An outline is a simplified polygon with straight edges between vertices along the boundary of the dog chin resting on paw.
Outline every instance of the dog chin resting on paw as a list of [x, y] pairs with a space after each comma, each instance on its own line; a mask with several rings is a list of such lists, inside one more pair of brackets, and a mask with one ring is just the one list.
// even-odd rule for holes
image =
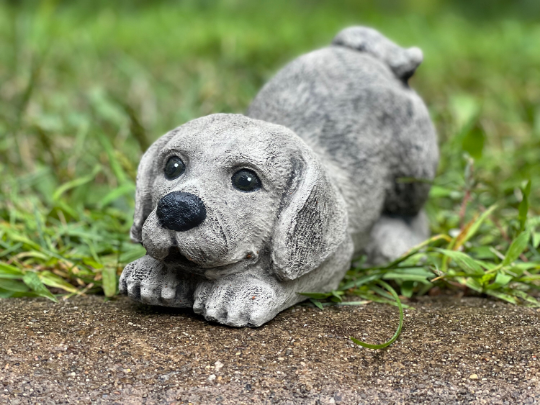
[[260, 326], [288, 307], [305, 299], [299, 292], [321, 292], [336, 289], [355, 255], [366, 254], [371, 263], [381, 263], [394, 259], [428, 237], [428, 224], [422, 209], [430, 190], [427, 182], [398, 182], [401, 177], [433, 179], [438, 159], [436, 135], [424, 103], [407, 82], [423, 59], [419, 48], [402, 49], [371, 28], [351, 27], [340, 32], [329, 46], [301, 56], [284, 67], [257, 95], [246, 114], [216, 114], [193, 120], [171, 131], [156, 141], [143, 156], [138, 169], [135, 214], [130, 238], [146, 247], [147, 255], [127, 265], [121, 276], [120, 291], [135, 300], [152, 305], [189, 307], [209, 320], [232, 326]]

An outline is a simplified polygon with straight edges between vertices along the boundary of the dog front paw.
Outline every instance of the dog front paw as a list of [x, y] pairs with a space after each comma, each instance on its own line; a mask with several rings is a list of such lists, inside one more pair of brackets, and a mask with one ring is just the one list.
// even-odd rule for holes
[[127, 265], [123, 271], [120, 278], [119, 287], [120, 293], [128, 295], [132, 299], [147, 304], [174, 307], [191, 307], [193, 303], [192, 294], [193, 296], [194, 285], [193, 281], [174, 271], [170, 270], [161, 262], [147, 255]]
[[272, 319], [282, 310], [282, 306], [285, 301], [285, 292], [275, 280], [262, 278], [246, 274], [237, 274], [214, 281], [205, 281], [199, 284], [194, 295], [194, 312], [203, 316], [208, 320], [235, 327], [258, 327]]

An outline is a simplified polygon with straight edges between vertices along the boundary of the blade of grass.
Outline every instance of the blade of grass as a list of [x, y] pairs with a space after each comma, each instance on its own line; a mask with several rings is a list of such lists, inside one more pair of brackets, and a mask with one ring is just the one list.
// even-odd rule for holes
[[354, 343], [363, 347], [371, 349], [382, 349], [387, 347], [396, 341], [400, 334], [402, 329], [403, 323], [403, 316], [404, 318], [403, 309], [399, 297], [395, 291], [390, 285], [383, 281], [379, 280], [378, 282], [382, 287], [387, 289], [394, 299], [399, 309], [399, 324], [397, 329], [395, 333], [391, 339], [386, 342], [382, 344], [370, 344], [359, 340], [353, 337], [349, 337]]
[[57, 200], [67, 191], [85, 184], [93, 180], [97, 174], [101, 169], [99, 166], [96, 166], [90, 175], [78, 178], [63, 184], [54, 192], [53, 196], [53, 200]]
[[47, 298], [55, 302], [59, 302], [56, 298], [45, 286], [39, 278], [35, 272], [29, 271], [24, 274], [23, 279], [24, 283], [29, 287], [37, 294], [42, 297]]
[[18, 279], [22, 278], [24, 274], [23, 271], [14, 266], [4, 263], [0, 262], [0, 279]]
[[530, 231], [527, 229], [519, 234], [517, 238], [513, 241], [508, 250], [502, 263], [503, 267], [508, 265], [515, 261], [527, 247], [528, 242], [530, 238]]
[[316, 299], [311, 298], [310, 301], [310, 302], [318, 308], [322, 310], [324, 309], [323, 304], [319, 301]]
[[522, 200], [519, 205], [518, 210], [518, 217], [520, 224], [520, 231], [523, 231], [525, 229], [529, 207], [529, 198], [531, 190], [531, 179], [526, 184], [522, 189]]
[[484, 274], [484, 270], [480, 264], [475, 260], [466, 254], [461, 252], [450, 250], [437, 248], [436, 251], [441, 253], [446, 257], [444, 258], [453, 259], [457, 263], [459, 267], [463, 269], [467, 273], [473, 275], [479, 276]]
[[112, 297], [116, 295], [117, 287], [117, 278], [116, 269], [112, 267], [107, 266], [102, 269], [103, 285], [104, 294], [108, 297]]

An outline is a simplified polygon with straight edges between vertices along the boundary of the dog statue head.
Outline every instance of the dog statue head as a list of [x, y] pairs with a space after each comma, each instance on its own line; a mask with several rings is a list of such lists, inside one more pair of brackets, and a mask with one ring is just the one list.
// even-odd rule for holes
[[285, 127], [235, 114], [215, 114], [188, 122], [158, 139], [143, 156], [138, 169], [134, 223], [131, 229], [131, 238], [145, 247], [149, 255], [169, 266], [212, 279], [246, 270], [259, 264], [265, 264], [281, 280], [292, 280], [315, 269], [333, 253], [346, 237], [347, 216], [345, 203], [317, 156], [295, 133]]

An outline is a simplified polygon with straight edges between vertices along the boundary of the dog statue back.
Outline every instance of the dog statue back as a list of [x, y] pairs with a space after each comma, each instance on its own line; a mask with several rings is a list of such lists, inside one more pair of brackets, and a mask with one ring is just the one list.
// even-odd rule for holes
[[[349, 217], [349, 229], [355, 242], [355, 254], [364, 253], [368, 248], [372, 261], [383, 262], [400, 256], [406, 249], [428, 237], [427, 221], [420, 212], [429, 194], [429, 180], [434, 178], [438, 161], [438, 151], [435, 131], [424, 103], [407, 83], [423, 59], [422, 51], [416, 47], [407, 49], [400, 48], [373, 29], [362, 27], [352, 27], [343, 30], [334, 39], [331, 46], [305, 54], [291, 62], [263, 87], [248, 109], [248, 116], [288, 127], [304, 140], [319, 156], [347, 202]], [[407, 225], [415, 225], [411, 241], [404, 246], [403, 236], [389, 238], [382, 246], [372, 243], [372, 235], [366, 235], [366, 229], [372, 229], [382, 215], [385, 223], [393, 218], [399, 230], [401, 218]], [[415, 182], [400, 182], [404, 178], [422, 180]]]

